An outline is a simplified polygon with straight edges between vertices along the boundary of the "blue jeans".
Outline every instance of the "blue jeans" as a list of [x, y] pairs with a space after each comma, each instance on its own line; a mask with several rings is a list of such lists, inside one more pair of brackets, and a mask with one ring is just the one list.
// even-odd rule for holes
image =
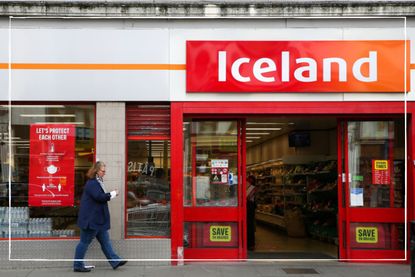
[[113, 268], [119, 264], [121, 259], [114, 251], [112, 247], [108, 232], [107, 230], [97, 231], [99, 230], [85, 229], [81, 229], [80, 236], [80, 241], [77, 246], [75, 252], [74, 263], [73, 267], [77, 269], [82, 268], [85, 266], [83, 259], [84, 259], [86, 252], [93, 239], [96, 237], [100, 244], [103, 252], [108, 260], [108, 261]]

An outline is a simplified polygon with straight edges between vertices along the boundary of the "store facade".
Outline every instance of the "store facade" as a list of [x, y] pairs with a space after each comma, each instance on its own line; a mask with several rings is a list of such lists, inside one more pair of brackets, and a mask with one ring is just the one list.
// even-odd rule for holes
[[[15, 18], [1, 21], [2, 50], [1, 54], [2, 154], [2, 247], [8, 248], [8, 216], [12, 217], [11, 259], [70, 259], [77, 239], [76, 214], [85, 171], [97, 159], [107, 162], [107, 186], [120, 189], [122, 196], [111, 202], [112, 227], [111, 234], [116, 249], [128, 259], [149, 259], [158, 264], [184, 259], [247, 259], [246, 177], [251, 174], [263, 177], [254, 166], [270, 162], [288, 163], [286, 158], [315, 157], [313, 133], [300, 135], [307, 128], [287, 126], [299, 118], [323, 117], [334, 123], [329, 132], [330, 144], [323, 154], [336, 162], [336, 243], [338, 251], [334, 258], [343, 260], [364, 259], [405, 260], [405, 226], [413, 217], [413, 112], [413, 46], [411, 38], [415, 34], [409, 19], [406, 30], [400, 19], [298, 19], [202, 20], [74, 19], [62, 21], [58, 19]], [[273, 156], [263, 140], [263, 152], [254, 152], [259, 143], [249, 143], [249, 125], [256, 121], [266, 122], [270, 117], [276, 122], [283, 118], [286, 125], [274, 129], [286, 130], [286, 152]], [[44, 178], [49, 180], [45, 190], [62, 189], [62, 200], [51, 203], [47, 195], [33, 189], [41, 189], [43, 184], [35, 181]], [[288, 141], [289, 135], [300, 144], [310, 136], [309, 150]], [[47, 151], [46, 160], [34, 166], [42, 151]], [[12, 186], [12, 203], [7, 202], [9, 179]], [[66, 160], [51, 155], [62, 150]], [[59, 183], [50, 180], [60, 172]], [[27, 249], [42, 249], [39, 255]], [[278, 204], [278, 198], [269, 204]], [[11, 133], [7, 132], [11, 120]], [[13, 68], [8, 70], [8, 60]]]

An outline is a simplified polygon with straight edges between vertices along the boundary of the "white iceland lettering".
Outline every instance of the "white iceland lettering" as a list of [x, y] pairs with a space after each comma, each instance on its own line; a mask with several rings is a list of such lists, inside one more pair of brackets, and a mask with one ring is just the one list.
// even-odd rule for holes
[[[294, 71], [294, 75], [297, 80], [303, 82], [313, 82], [317, 81], [317, 64], [315, 60], [311, 58], [300, 58], [295, 60], [297, 64], [302, 63], [306, 63], [309, 65], [299, 67]], [[308, 72], [308, 76], [304, 76], [304, 72]]]
[[289, 82], [290, 78], [290, 67], [289, 60], [290, 56], [289, 52], [283, 50], [281, 60], [282, 60], [281, 65], [281, 81], [284, 82]]
[[249, 63], [251, 59], [247, 58], [243, 58], [245, 57], [237, 59], [232, 65], [231, 70], [232, 77], [233, 76], [237, 81], [244, 82], [248, 82], [251, 80], [250, 77], [245, 77], [241, 76], [240, 72], [240, 68], [243, 63]]
[[219, 51], [218, 54], [218, 81], [221, 82], [226, 82], [226, 51]]
[[330, 66], [334, 63], [337, 63], [339, 68], [338, 72], [339, 72], [338, 80], [341, 82], [346, 82], [347, 80], [347, 65], [345, 60], [340, 58], [325, 58], [327, 59], [323, 59], [323, 81], [326, 82], [330, 82], [331, 80], [332, 70], [332, 66]]
[[[246, 83], [251, 81], [251, 76], [242, 76], [241, 67], [244, 65], [247, 69], [245, 74], [253, 75], [254, 79], [266, 83], [276, 82], [277, 72], [277, 61], [267, 57], [260, 58], [254, 61], [247, 57], [241, 57], [231, 63], [231, 76], [237, 81]], [[377, 51], [369, 51], [369, 56], [358, 59], [352, 64], [352, 74], [355, 79], [362, 82], [375, 82], [378, 80], [377, 57]], [[333, 78], [333, 67], [338, 66], [338, 74], [337, 78], [339, 82], [347, 82], [348, 78], [348, 62], [344, 59], [337, 57], [331, 57], [322, 59], [322, 78], [323, 82], [331, 82]], [[293, 73], [295, 79], [300, 82], [316, 82], [318, 78], [317, 63], [316, 59], [304, 57], [305, 58], [297, 58], [295, 62], [297, 66]], [[280, 64], [280, 78], [281, 82], [290, 82], [291, 71], [290, 56], [290, 52], [282, 50]], [[227, 51], [218, 51], [218, 82], [227, 82]], [[362, 68], [367, 65], [368, 69], [368, 73], [364, 74]]]
[[[271, 72], [276, 71], [276, 66], [274, 61], [268, 58], [262, 58], [257, 60], [254, 64], [253, 69], [253, 73], [255, 77], [256, 78], [260, 81], [265, 82], [273, 82], [275, 81], [275, 77], [267, 77], [263, 76], [263, 73], [267, 73]], [[267, 66], [262, 66], [265, 65]]]
[[[361, 58], [356, 61], [353, 65], [353, 74], [356, 79], [363, 82], [373, 82], [377, 81], [377, 51], [369, 51], [369, 57], [365, 58]], [[368, 63], [369, 69], [368, 76], [363, 76], [362, 71], [362, 67], [364, 63]]]

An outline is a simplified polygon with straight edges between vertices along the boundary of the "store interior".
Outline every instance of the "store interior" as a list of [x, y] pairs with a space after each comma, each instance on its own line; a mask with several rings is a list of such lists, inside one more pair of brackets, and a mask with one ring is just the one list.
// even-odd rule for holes
[[338, 230], [337, 221], [338, 202], [337, 185], [337, 120], [332, 117], [309, 117], [302, 117], [249, 118], [247, 122], [246, 131], [247, 174], [255, 184], [255, 212], [250, 214], [255, 214], [255, 219], [249, 218], [247, 223], [254, 222], [254, 231], [248, 227], [247, 233], [254, 232], [255, 242], [248, 241], [248, 258], [287, 258], [334, 259], [338, 258]]

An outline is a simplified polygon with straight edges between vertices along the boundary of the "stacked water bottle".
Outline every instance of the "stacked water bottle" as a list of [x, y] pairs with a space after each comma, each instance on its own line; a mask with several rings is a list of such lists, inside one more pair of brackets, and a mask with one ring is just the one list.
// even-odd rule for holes
[[5, 219], [5, 213], [6, 207], [0, 207], [0, 235], [3, 239], [4, 237], [4, 231], [9, 228], [7, 226], [7, 221]]
[[15, 238], [28, 238], [28, 231], [29, 211], [28, 207], [0, 207], [0, 214], [3, 219], [1, 223], [1, 232], [3, 238], [9, 238], [9, 214], [10, 216], [10, 237]]
[[29, 221], [28, 227], [28, 231], [29, 237], [33, 238], [38, 237], [50, 237], [52, 233], [52, 219], [50, 218], [30, 218]]
[[0, 237], [5, 238], [9, 238], [9, 214], [11, 226], [10, 231], [10, 238], [23, 238], [58, 237], [71, 237], [75, 236], [75, 231], [70, 229], [56, 230], [52, 230], [53, 225], [52, 222], [52, 218], [29, 218], [29, 207], [11, 207], [9, 210], [9, 207], [0, 207]]
[[75, 231], [70, 229], [55, 229], [57, 230], [52, 230], [52, 236], [55, 237], [71, 237], [75, 236]]

